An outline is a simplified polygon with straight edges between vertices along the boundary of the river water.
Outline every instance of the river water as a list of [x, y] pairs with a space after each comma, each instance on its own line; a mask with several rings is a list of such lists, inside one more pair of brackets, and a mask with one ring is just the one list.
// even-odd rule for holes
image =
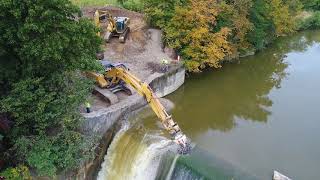
[[320, 108], [320, 31], [309, 31], [299, 33], [293, 36], [280, 39], [270, 47], [252, 56], [243, 58], [238, 62], [224, 65], [221, 69], [190, 76], [182, 87], [167, 98], [173, 101], [176, 105], [172, 112], [174, 118], [188, 137], [190, 137], [195, 146], [190, 156], [179, 156], [175, 155], [176, 146], [169, 140], [167, 135], [149, 108], [145, 110], [125, 123], [110, 148], [99, 173], [98, 179], [164, 179], [168, 180], [223, 179], [271, 179], [274, 169], [294, 179], [301, 180], [309, 180], [320, 179], [320, 120], [319, 116]]

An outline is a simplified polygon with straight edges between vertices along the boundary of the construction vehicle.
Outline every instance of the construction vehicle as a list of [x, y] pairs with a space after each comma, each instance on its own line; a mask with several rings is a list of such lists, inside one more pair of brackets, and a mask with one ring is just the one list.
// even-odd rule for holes
[[[103, 29], [104, 33], [103, 39], [107, 42], [109, 42], [112, 36], [113, 37], [119, 37], [119, 41], [123, 44], [126, 40], [127, 36], [130, 31], [129, 25], [130, 21], [130, 18], [126, 17], [113, 17], [108, 11], [100, 10], [96, 10], [94, 16], [94, 21], [96, 26], [100, 28], [101, 28], [102, 21], [108, 21], [107, 26], [105, 30], [104, 31]], [[101, 34], [102, 33], [98, 32], [98, 36], [101, 36]]]
[[91, 77], [95, 78], [96, 81], [100, 88], [113, 88], [120, 85], [121, 87], [124, 83], [129, 85], [137, 91], [140, 95], [144, 97], [152, 109], [160, 120], [165, 129], [169, 132], [174, 142], [180, 145], [179, 153], [183, 154], [187, 154], [191, 149], [189, 142], [186, 136], [182, 132], [180, 128], [177, 123], [173, 121], [172, 117], [167, 112], [164, 107], [160, 102], [159, 99], [148, 84], [139, 80], [137, 77], [130, 73], [128, 68], [124, 64], [120, 63], [112, 64], [107, 61], [103, 60], [101, 62], [105, 69], [105, 73], [103, 74], [95, 73], [91, 72], [89, 73]]

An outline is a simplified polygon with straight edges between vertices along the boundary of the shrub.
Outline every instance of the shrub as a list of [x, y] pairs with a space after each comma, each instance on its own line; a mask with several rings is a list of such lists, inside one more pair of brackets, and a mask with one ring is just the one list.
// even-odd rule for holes
[[85, 160], [92, 157], [93, 146], [96, 141], [95, 136], [85, 136], [75, 131], [66, 130], [61, 132], [54, 136], [47, 136], [37, 137], [33, 139], [23, 137], [19, 139], [16, 144], [16, 148], [19, 156], [26, 160], [30, 166], [36, 168], [39, 175], [47, 175], [52, 177], [55, 176], [58, 170], [67, 170], [72, 169], [79, 166]]
[[143, 11], [144, 6], [142, 1], [140, 0], [128, 0], [124, 2], [123, 3], [123, 7], [129, 10], [136, 11], [140, 12]]
[[298, 25], [298, 29], [302, 30], [311, 29], [319, 29], [320, 27], [320, 11], [314, 12], [312, 16], [300, 21]]
[[29, 171], [28, 167], [27, 167], [23, 165], [20, 165], [14, 168], [9, 168], [5, 170], [2, 172], [0, 172], [0, 176], [1, 176], [9, 180], [30, 180], [32, 179]]
[[315, 10], [315, 11], [320, 10], [320, 0], [301, 0], [301, 1], [304, 5], [304, 6], [306, 9]]

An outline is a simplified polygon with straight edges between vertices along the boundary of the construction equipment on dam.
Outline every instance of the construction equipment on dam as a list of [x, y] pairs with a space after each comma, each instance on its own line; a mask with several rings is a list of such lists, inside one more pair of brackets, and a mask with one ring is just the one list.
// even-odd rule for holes
[[[119, 41], [123, 44], [126, 40], [127, 36], [130, 31], [129, 25], [130, 21], [130, 18], [126, 17], [113, 17], [108, 11], [100, 10], [96, 10], [94, 16], [94, 21], [96, 26], [102, 29], [104, 33], [103, 38], [107, 43], [110, 41], [111, 37], [119, 37]], [[102, 27], [102, 22], [105, 22], [103, 21], [107, 21], [107, 26], [104, 30]], [[98, 36], [101, 36], [101, 34], [102, 33], [98, 32]]]
[[165, 129], [169, 132], [174, 142], [180, 145], [179, 154], [187, 154], [191, 149], [191, 145], [190, 147], [189, 141], [185, 134], [183, 133], [178, 125], [167, 112], [164, 107], [160, 102], [159, 99], [148, 84], [139, 80], [136, 76], [129, 72], [129, 69], [125, 65], [121, 63], [117, 63], [113, 64], [107, 61], [103, 60], [101, 62], [105, 69], [104, 74], [94, 73], [96, 72], [91, 72], [87, 73], [90, 77], [95, 79], [98, 85], [102, 88], [109, 88], [117, 91], [120, 89], [126, 90], [125, 84], [129, 85], [133, 88], [142, 96], [143, 96], [151, 108], [160, 120]]

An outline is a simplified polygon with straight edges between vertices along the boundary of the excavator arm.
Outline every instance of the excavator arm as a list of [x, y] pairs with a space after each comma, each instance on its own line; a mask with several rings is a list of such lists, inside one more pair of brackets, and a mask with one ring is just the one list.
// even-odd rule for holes
[[155, 94], [148, 84], [141, 81], [135, 76], [129, 72], [129, 71], [122, 67], [115, 67], [106, 72], [105, 77], [106, 78], [112, 79], [110, 85], [112, 86], [114, 84], [118, 84], [120, 80], [124, 81], [127, 84], [134, 88], [140, 95], [144, 97], [152, 109], [160, 120], [164, 127], [169, 133], [173, 138], [175, 142], [184, 148], [189, 148], [187, 137], [183, 134], [180, 128], [177, 123], [173, 121], [172, 117], [168, 114], [156, 95]]
[[[101, 26], [101, 25], [100, 21], [104, 19], [107, 19], [108, 21], [107, 31], [110, 32], [114, 31], [115, 25], [116, 23], [114, 19], [113, 18], [113, 17], [108, 11], [96, 10], [94, 16], [94, 21], [96, 26], [100, 28]], [[100, 32], [99, 31], [97, 35], [100, 36]]]

